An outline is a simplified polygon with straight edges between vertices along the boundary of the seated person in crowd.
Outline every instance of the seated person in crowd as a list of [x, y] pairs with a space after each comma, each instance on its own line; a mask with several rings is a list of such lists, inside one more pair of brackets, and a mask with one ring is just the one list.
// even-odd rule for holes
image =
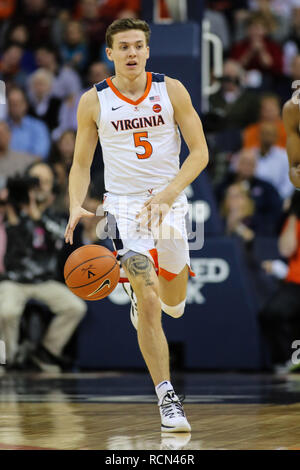
[[81, 80], [79, 74], [75, 70], [68, 66], [63, 65], [61, 66], [59, 62], [59, 55], [58, 50], [48, 45], [40, 45], [35, 52], [35, 59], [38, 67], [46, 69], [52, 73], [54, 77], [52, 85], [52, 96], [61, 99], [65, 99], [71, 95], [75, 95], [81, 92]]
[[86, 91], [91, 88], [95, 84], [100, 82], [107, 78], [111, 75], [111, 73], [106, 63], [99, 61], [95, 62], [93, 62], [89, 67], [87, 75], [86, 86]]
[[27, 114], [28, 110], [28, 103], [24, 91], [20, 88], [15, 87], [10, 89], [7, 94], [7, 98], [8, 112], [7, 121], [11, 131], [11, 149], [15, 151], [24, 152], [34, 155], [42, 159], [46, 159], [50, 149], [50, 137], [48, 129], [44, 122]]
[[[15, 24], [14, 23], [9, 26], [7, 31], [6, 38], [7, 38], [5, 42], [8, 44], [12, 43], [19, 45], [23, 49], [23, 53], [21, 62], [22, 70], [26, 72], [26, 73], [30, 73], [35, 70], [36, 66], [34, 59], [34, 53], [29, 44], [29, 32], [28, 28], [23, 22]], [[24, 80], [23, 83], [18, 85], [23, 86], [24, 84]]]
[[272, 123], [276, 126], [277, 130], [277, 137], [276, 146], [284, 148], [286, 147], [286, 134], [283, 122], [281, 118], [281, 114], [280, 101], [278, 95], [268, 94], [264, 94], [261, 98], [260, 104], [259, 121], [255, 123], [250, 125], [244, 129], [243, 136], [243, 146], [246, 148], [256, 147], [260, 147], [261, 144], [260, 139], [260, 135], [261, 125], [266, 122], [268, 123]]
[[231, 51], [231, 58], [238, 61], [246, 70], [258, 70], [265, 76], [279, 75], [282, 73], [283, 63], [282, 51], [280, 45], [268, 38], [267, 34], [268, 30], [264, 17], [259, 13], [253, 13], [249, 18], [247, 22], [247, 34], [246, 38], [234, 44]]
[[91, 60], [97, 60], [101, 46], [105, 43], [105, 32], [107, 27], [111, 22], [111, 18], [106, 18], [102, 15], [100, 15], [99, 2], [96, 0], [80, 0], [77, 4], [77, 8], [75, 14], [75, 19], [81, 22], [87, 41], [87, 44]]
[[249, 10], [243, 14], [243, 18], [237, 20], [236, 36], [241, 39], [245, 37], [246, 33], [245, 28], [247, 21], [254, 11], [260, 15], [264, 20], [266, 27], [268, 36], [272, 39], [281, 43], [289, 32], [290, 20], [288, 11], [278, 3], [283, 3], [288, 4], [290, 0], [286, 0], [283, 2], [280, 0], [250, 0], [248, 3]]
[[18, 349], [18, 341], [20, 320], [26, 304], [30, 298], [42, 302], [50, 309], [54, 316], [38, 349], [32, 353], [31, 361], [38, 370], [47, 371], [60, 371], [61, 359], [64, 347], [82, 319], [86, 311], [86, 305], [84, 301], [77, 297], [62, 283], [57, 281], [58, 275], [57, 270], [59, 253], [64, 244], [64, 234], [66, 219], [52, 209], [52, 204], [55, 197], [53, 193], [55, 178], [52, 168], [44, 162], [38, 162], [29, 167], [26, 177], [37, 178], [33, 180], [19, 178], [8, 181], [7, 224], [6, 228], [7, 238], [7, 246], [4, 262], [5, 268], [0, 285], [0, 322], [2, 326], [0, 336], [6, 343], [8, 365], [13, 365]]
[[29, 165], [38, 159], [35, 155], [31, 155], [27, 153], [13, 151], [10, 146], [11, 140], [11, 133], [10, 129], [8, 125], [5, 121], [0, 121], [0, 176], [7, 178], [14, 175], [18, 173], [22, 174]]
[[253, 239], [255, 235], [253, 228], [253, 217], [255, 209], [255, 205], [244, 182], [230, 184], [226, 190], [220, 208], [220, 213], [223, 218], [224, 223], [225, 233], [230, 236], [235, 235], [241, 238], [246, 243], [250, 243]]
[[31, 1], [33, 0], [28, 0], [24, 1], [18, 2], [16, 10], [11, 22], [18, 24], [22, 22], [26, 25], [29, 33], [29, 46], [34, 49], [39, 46], [40, 43], [47, 41], [50, 36], [55, 15], [56, 12], [52, 2], [45, 0]]
[[5, 82], [7, 89], [11, 86], [23, 86], [24, 82], [25, 82], [27, 77], [27, 73], [24, 68], [22, 63], [24, 52], [23, 46], [17, 43], [11, 43], [6, 46], [1, 55], [0, 62], [0, 79]]
[[37, 70], [30, 76], [29, 83], [28, 97], [30, 105], [28, 113], [37, 119], [42, 119], [49, 129], [51, 131], [58, 126], [58, 115], [61, 103], [59, 99], [52, 96], [53, 73], [43, 68]]
[[232, 60], [228, 60], [224, 63], [223, 76], [221, 79], [221, 89], [210, 97], [210, 110], [204, 117], [203, 123], [204, 127], [207, 132], [213, 132], [228, 129], [241, 129], [256, 121], [258, 116], [258, 97], [254, 91], [247, 90], [243, 85], [244, 75], [244, 71], [238, 62]]
[[257, 164], [255, 172], [255, 176], [272, 184], [278, 192], [283, 200], [290, 197], [293, 192], [294, 188], [289, 178], [289, 167], [287, 154], [285, 150], [277, 146], [276, 143], [278, 138], [276, 125], [270, 123], [262, 123], [260, 131], [260, 146], [256, 150], [258, 157]]
[[72, 164], [75, 145], [76, 133], [72, 130], [67, 130], [63, 132], [58, 141], [53, 143], [52, 150], [50, 155], [49, 160], [53, 166], [57, 175], [57, 182], [59, 190], [56, 198], [54, 202], [54, 207], [59, 208], [67, 213], [68, 213], [69, 204], [68, 193], [68, 180], [70, 169]]
[[300, 193], [295, 190], [288, 216], [282, 230], [279, 240], [279, 251], [283, 258], [288, 259], [288, 266], [287, 273], [284, 277], [279, 288], [266, 304], [260, 313], [259, 317], [261, 328], [270, 348], [272, 365], [277, 369], [278, 365], [285, 372], [291, 371], [298, 366], [292, 363], [291, 358], [293, 353], [292, 344], [295, 339], [299, 339], [300, 329], [300, 220]]
[[64, 40], [60, 48], [60, 52], [62, 60], [65, 65], [68, 65], [76, 70], [80, 73], [84, 72], [88, 59], [88, 51], [85, 40], [83, 29], [81, 23], [77, 21], [69, 21], [65, 27], [65, 35]]
[[242, 149], [240, 152], [232, 170], [227, 173], [224, 179], [215, 189], [216, 196], [219, 203], [223, 198], [227, 188], [234, 183], [243, 182], [248, 189], [250, 197], [254, 201], [255, 207], [253, 215], [253, 224], [256, 235], [271, 236], [276, 234], [280, 222], [282, 210], [282, 201], [277, 191], [273, 185], [255, 176], [255, 172], [257, 163], [257, 155], [255, 149]]

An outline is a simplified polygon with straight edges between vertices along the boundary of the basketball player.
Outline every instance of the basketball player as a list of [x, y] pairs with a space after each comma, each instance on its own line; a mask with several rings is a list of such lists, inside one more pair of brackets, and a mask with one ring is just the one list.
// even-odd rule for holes
[[287, 151], [290, 169], [289, 174], [290, 179], [295, 188], [300, 191], [300, 111], [298, 94], [294, 95], [292, 99], [286, 102], [283, 108], [283, 120], [287, 135]]
[[[70, 216], [65, 235], [66, 242], [72, 243], [74, 228], [81, 217], [94, 215], [82, 208], [90, 179], [90, 168], [98, 137], [102, 145], [105, 171], [105, 186], [107, 191], [104, 202], [108, 226], [116, 225], [116, 233], [112, 236], [119, 260], [133, 290], [139, 318], [133, 318], [137, 327], [138, 344], [155, 386], [162, 421], [161, 430], [168, 432], [189, 432], [191, 428], [186, 418], [181, 404], [170, 381], [168, 344], [161, 325], [161, 310], [176, 318], [183, 314], [185, 305], [190, 262], [185, 219], [188, 208], [184, 189], [198, 176], [208, 163], [208, 151], [200, 120], [192, 105], [189, 94], [181, 83], [163, 75], [144, 71], [149, 54], [149, 41], [150, 31], [147, 23], [137, 19], [119, 19], [110, 25], [106, 34], [107, 56], [114, 64], [116, 75], [101, 82], [82, 96], [78, 109], [78, 129], [73, 163], [69, 177]], [[169, 228], [173, 236], [162, 238], [144, 235], [149, 229], [152, 218], [155, 228]], [[179, 170], [180, 135], [177, 125], [191, 152]]]

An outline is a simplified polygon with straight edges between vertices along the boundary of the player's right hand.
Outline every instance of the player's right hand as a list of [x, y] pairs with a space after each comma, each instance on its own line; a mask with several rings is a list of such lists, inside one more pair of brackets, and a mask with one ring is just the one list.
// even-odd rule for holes
[[70, 210], [70, 214], [68, 223], [66, 228], [64, 238], [65, 236], [65, 242], [68, 243], [73, 244], [73, 233], [81, 217], [94, 217], [95, 215], [94, 213], [90, 212], [79, 206], [75, 208]]

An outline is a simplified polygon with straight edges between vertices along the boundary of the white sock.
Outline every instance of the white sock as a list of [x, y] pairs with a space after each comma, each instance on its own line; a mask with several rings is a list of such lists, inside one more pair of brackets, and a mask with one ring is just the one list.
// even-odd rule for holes
[[162, 399], [165, 394], [169, 391], [174, 391], [172, 384], [168, 381], [163, 381], [155, 387], [156, 393], [159, 401]]

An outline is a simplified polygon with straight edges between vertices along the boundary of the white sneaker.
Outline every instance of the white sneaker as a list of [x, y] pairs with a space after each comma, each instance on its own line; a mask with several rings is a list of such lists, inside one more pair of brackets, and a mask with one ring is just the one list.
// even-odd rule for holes
[[138, 322], [138, 318], [137, 301], [136, 296], [130, 283], [128, 282], [124, 282], [126, 283], [122, 283], [123, 288], [126, 293], [129, 297], [131, 301], [130, 318], [133, 325], [136, 330], [137, 330]]
[[161, 431], [170, 433], [171, 432], [191, 432], [191, 427], [187, 420], [184, 412], [183, 407], [178, 397], [173, 390], [169, 390], [161, 399], [158, 404], [160, 410], [161, 420]]

